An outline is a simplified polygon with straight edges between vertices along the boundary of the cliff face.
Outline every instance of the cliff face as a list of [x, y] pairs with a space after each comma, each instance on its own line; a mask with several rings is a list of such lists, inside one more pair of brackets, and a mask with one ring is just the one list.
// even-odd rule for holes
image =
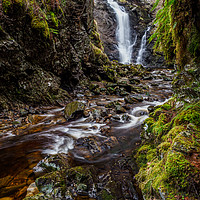
[[72, 1], [61, 4], [57, 2], [45, 3], [38, 1], [14, 1], [4, 0], [2, 4], [0, 20], [0, 52], [1, 56], [0, 61], [0, 107], [4, 108], [9, 106], [9, 102], [22, 102], [38, 104], [39, 103], [54, 103], [59, 100], [60, 101], [65, 100], [69, 98], [67, 93], [60, 88], [69, 90], [73, 89], [78, 84], [86, 78], [99, 79], [104, 72], [101, 67], [104, 63], [108, 62], [107, 56], [102, 51], [102, 47], [98, 36], [93, 18], [93, 0], [88, 0]]

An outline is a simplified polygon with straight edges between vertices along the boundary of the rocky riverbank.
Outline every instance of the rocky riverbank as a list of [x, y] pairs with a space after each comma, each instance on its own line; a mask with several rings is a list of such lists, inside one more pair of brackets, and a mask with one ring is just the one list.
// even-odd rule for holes
[[[3, 161], [1, 167], [3, 173], [1, 175], [2, 184], [1, 189], [1, 197], [9, 196], [12, 199], [20, 199], [25, 196], [27, 187], [37, 178], [39, 182], [35, 181], [40, 193], [36, 196], [28, 198], [37, 199], [43, 198], [48, 199], [54, 195], [57, 199], [67, 196], [71, 198], [115, 198], [122, 196], [126, 193], [126, 197], [142, 199], [141, 194], [136, 182], [132, 178], [137, 170], [134, 160], [131, 155], [132, 150], [135, 149], [140, 142], [140, 138], [139, 134], [141, 130], [140, 125], [147, 116], [148, 112], [147, 107], [152, 107], [156, 102], [163, 101], [171, 95], [170, 82], [172, 74], [171, 71], [166, 69], [162, 72], [158, 70], [151, 73], [138, 66], [121, 65], [121, 71], [113, 66], [111, 72], [117, 74], [115, 78], [115, 82], [95, 82], [91, 83], [76, 94], [77, 103], [69, 103], [65, 110], [65, 119], [63, 109], [43, 108], [34, 109], [32, 108], [22, 110], [18, 113], [12, 112], [12, 117], [7, 117], [1, 127], [1, 153]], [[54, 154], [59, 153], [57, 156], [47, 157], [37, 165], [38, 162], [48, 154]], [[68, 184], [75, 175], [73, 186]], [[163, 95], [160, 91], [164, 89], [167, 92]], [[118, 183], [119, 179], [124, 179], [123, 183]], [[83, 116], [85, 117], [80, 121], [78, 118]], [[72, 174], [66, 178], [67, 173]], [[41, 183], [44, 187], [39, 187]], [[31, 191], [27, 193], [31, 196]], [[28, 191], [33, 190], [29, 188]]]

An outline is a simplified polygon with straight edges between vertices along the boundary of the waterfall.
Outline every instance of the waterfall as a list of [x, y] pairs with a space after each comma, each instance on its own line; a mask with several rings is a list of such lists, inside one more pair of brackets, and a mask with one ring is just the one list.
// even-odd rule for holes
[[126, 64], [130, 64], [132, 55], [132, 48], [134, 45], [135, 44], [131, 44], [130, 29], [129, 16], [126, 12], [124, 8], [124, 7], [118, 5], [118, 3], [113, 1], [114, 0], [107, 0], [107, 1], [110, 6], [114, 11], [116, 15], [117, 21], [117, 31], [116, 33], [118, 44], [119, 57], [120, 63]]
[[147, 33], [150, 29], [150, 27], [148, 27], [144, 34], [142, 38], [139, 52], [137, 57], [136, 64], [143, 64], [142, 61], [143, 61], [142, 57], [144, 52], [145, 52], [146, 46], [146, 41]]

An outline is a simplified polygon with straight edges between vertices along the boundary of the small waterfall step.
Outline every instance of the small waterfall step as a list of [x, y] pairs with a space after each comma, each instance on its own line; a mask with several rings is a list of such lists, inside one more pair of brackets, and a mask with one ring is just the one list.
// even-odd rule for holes
[[146, 49], [146, 46], [147, 34], [150, 30], [151, 27], [148, 27], [145, 32], [142, 38], [139, 52], [138, 53], [137, 59], [136, 60], [136, 64], [143, 64], [143, 55]]

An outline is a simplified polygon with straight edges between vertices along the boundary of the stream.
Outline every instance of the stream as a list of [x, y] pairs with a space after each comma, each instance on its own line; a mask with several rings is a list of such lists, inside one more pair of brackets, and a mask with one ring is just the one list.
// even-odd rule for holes
[[[107, 95], [103, 96], [93, 96], [77, 95], [76, 100], [85, 103], [87, 112], [89, 113], [87, 117], [82, 117], [76, 120], [69, 122], [65, 120], [63, 112], [65, 107], [50, 107], [42, 108], [44, 114], [35, 114], [27, 116], [32, 123], [16, 126], [9, 126], [9, 120], [0, 120], [5, 126], [1, 126], [0, 143], [0, 199], [7, 196], [10, 199], [23, 199], [27, 188], [35, 179], [35, 172], [37, 163], [49, 155], [54, 155], [58, 153], [68, 154], [75, 162], [83, 164], [93, 164], [100, 169], [101, 173], [106, 172], [111, 168], [113, 162], [120, 159], [125, 156], [130, 155], [140, 142], [141, 125], [148, 116], [148, 107], [161, 104], [172, 95], [170, 83], [171, 78], [173, 74], [170, 70], [164, 69], [160, 70], [156, 70], [152, 72], [153, 78], [141, 81], [149, 86], [149, 94], [141, 94], [142, 99], [136, 103], [127, 105], [124, 97]], [[112, 114], [112, 108], [108, 106], [113, 102], [117, 102], [122, 106], [127, 108], [127, 113]], [[129, 199], [140, 199], [135, 191], [136, 196]], [[161, 74], [167, 75], [168, 79], [162, 78]]]

